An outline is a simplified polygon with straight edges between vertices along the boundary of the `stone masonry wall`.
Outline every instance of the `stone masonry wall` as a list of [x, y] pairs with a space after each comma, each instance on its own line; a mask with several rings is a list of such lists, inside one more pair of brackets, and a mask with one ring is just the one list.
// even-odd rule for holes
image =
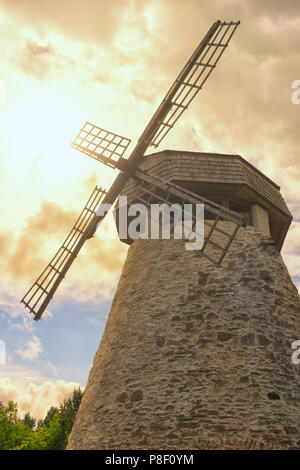
[[96, 354], [82, 402], [69, 441], [68, 449], [279, 449], [300, 448], [300, 365], [293, 365], [291, 343], [300, 338], [300, 305], [298, 293], [277, 250], [271, 240], [252, 227], [241, 228], [220, 268], [213, 266], [196, 251], [186, 251], [182, 240], [136, 240], [130, 247], [99, 349]]

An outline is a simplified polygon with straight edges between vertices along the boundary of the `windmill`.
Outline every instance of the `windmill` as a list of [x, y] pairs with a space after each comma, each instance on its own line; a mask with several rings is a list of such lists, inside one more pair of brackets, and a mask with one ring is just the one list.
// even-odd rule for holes
[[[178, 185], [140, 168], [140, 163], [146, 158], [145, 153], [150, 146], [157, 147], [176, 123], [204, 85], [228, 46], [240, 22], [222, 22], [218, 20], [211, 27], [169, 90], [140, 137], [128, 159], [123, 157], [131, 141], [127, 138], [86, 122], [71, 145], [75, 149], [104, 164], [121, 171], [108, 191], [96, 186], [72, 229], [60, 248], [45, 269], [25, 295], [21, 301], [34, 316], [34, 320], [39, 320], [74, 260], [87, 239], [90, 239], [105, 216], [99, 216], [97, 212], [100, 204], [114, 204], [130, 178], [134, 180], [139, 190], [134, 199], [149, 205], [152, 201], [169, 203], [175, 200], [182, 205], [186, 203], [197, 203], [204, 204], [205, 210], [213, 215], [212, 220], [204, 220], [208, 229], [205, 234], [201, 255], [207, 258], [216, 265], [220, 265], [240, 227], [245, 224], [244, 216]], [[216, 231], [222, 234], [226, 241], [222, 246], [215, 243], [211, 237]], [[226, 231], [218, 225], [218, 221], [230, 221], [231, 230]], [[209, 255], [208, 248], [212, 244], [214, 248], [214, 256]]]

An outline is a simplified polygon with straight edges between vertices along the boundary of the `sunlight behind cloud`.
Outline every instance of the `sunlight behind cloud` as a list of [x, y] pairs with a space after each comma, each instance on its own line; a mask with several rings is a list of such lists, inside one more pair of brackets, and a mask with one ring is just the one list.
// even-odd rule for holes
[[11, 157], [16, 160], [13, 162], [26, 171], [30, 167], [33, 158], [39, 158], [39, 170], [44, 178], [47, 178], [58, 183], [65, 179], [67, 174], [76, 172], [76, 166], [72, 165], [72, 155], [68, 150], [70, 143], [74, 137], [74, 130], [80, 121], [80, 114], [72, 104], [66, 101], [65, 97], [56, 93], [52, 90], [45, 91], [40, 89], [38, 94], [36, 90], [32, 92], [9, 109], [6, 119], [6, 130], [8, 135], [16, 137], [10, 142], [11, 148]]
[[[118, 240], [101, 240], [96, 236], [87, 242], [72, 266], [49, 308], [51, 313], [45, 314], [38, 326], [20, 304], [21, 298], [55, 253], [70, 230], [96, 184], [108, 189], [118, 173], [69, 147], [85, 120], [132, 139], [127, 157], [158, 105], [212, 22], [216, 20], [241, 20], [241, 25], [218, 67], [189, 109], [158, 149], [149, 148], [147, 154], [167, 148], [173, 149], [240, 154], [280, 185], [282, 193], [295, 217], [300, 220], [298, 189], [300, 177], [298, 141], [300, 107], [291, 103], [291, 83], [299, 78], [299, 6], [296, 1], [222, 0], [191, 0], [187, 3], [180, 0], [114, 0], [111, 5], [101, 0], [89, 0], [88, 4], [66, 0], [66, 11], [61, 0], [26, 0], [2, 0], [0, 9], [1, 77], [5, 90], [5, 102], [0, 105], [1, 177], [0, 195], [2, 224], [0, 238], [1, 259], [0, 302], [0, 320], [7, 329], [9, 336], [19, 333], [21, 340], [12, 348], [19, 351], [15, 358], [20, 361], [40, 354], [37, 341], [30, 346], [33, 337], [42, 338], [47, 371], [38, 383], [33, 371], [22, 377], [20, 388], [15, 385], [13, 369], [6, 368], [1, 371], [12, 379], [0, 385], [0, 400], [4, 397], [21, 401], [24, 393], [23, 410], [34, 410], [40, 416], [51, 401], [46, 396], [62, 397], [61, 391], [72, 390], [68, 384], [48, 385], [38, 390], [33, 387], [27, 389], [28, 382], [41, 384], [48, 381], [48, 375], [64, 369], [51, 355], [38, 328], [54, 325], [49, 340], [56, 346], [58, 326], [64, 317], [73, 318], [75, 307], [83, 310], [81, 325], [89, 321], [89, 311], [93, 310], [92, 322], [98, 323], [102, 306], [111, 300], [129, 247]], [[300, 287], [299, 221], [295, 221], [290, 228], [283, 250], [283, 255], [296, 283]], [[70, 321], [60, 332], [71, 340], [72, 325]], [[64, 347], [56, 353], [64, 363]], [[90, 337], [83, 332], [84, 349]]]

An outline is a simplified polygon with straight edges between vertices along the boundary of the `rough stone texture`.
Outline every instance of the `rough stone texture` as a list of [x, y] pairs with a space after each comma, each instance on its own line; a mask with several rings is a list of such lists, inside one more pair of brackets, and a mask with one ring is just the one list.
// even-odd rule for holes
[[241, 228], [220, 268], [214, 267], [196, 251], [186, 251], [182, 240], [136, 240], [130, 247], [101, 342], [69, 441], [68, 449], [282, 449], [300, 448], [300, 366], [291, 363], [291, 343], [300, 338], [300, 305], [298, 293], [272, 240], [251, 227]]

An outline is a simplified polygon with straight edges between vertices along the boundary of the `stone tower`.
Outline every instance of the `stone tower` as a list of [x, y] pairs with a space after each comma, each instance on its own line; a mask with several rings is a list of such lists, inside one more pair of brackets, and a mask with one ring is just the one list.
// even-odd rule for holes
[[[288, 449], [300, 447], [300, 366], [292, 363], [291, 342], [300, 339], [300, 305], [298, 293], [282, 260], [280, 250], [291, 221], [291, 215], [280, 193], [279, 187], [240, 156], [188, 152], [164, 151], [146, 157], [140, 166], [247, 216], [248, 225], [240, 229], [220, 267], [216, 267], [196, 251], [187, 251], [183, 240], [135, 240], [130, 247], [99, 348], [96, 354], [85, 392], [68, 444], [68, 449], [247, 449], [255, 448]], [[123, 194], [134, 194], [134, 183], [129, 183]], [[222, 222], [224, 229], [230, 222]]]

